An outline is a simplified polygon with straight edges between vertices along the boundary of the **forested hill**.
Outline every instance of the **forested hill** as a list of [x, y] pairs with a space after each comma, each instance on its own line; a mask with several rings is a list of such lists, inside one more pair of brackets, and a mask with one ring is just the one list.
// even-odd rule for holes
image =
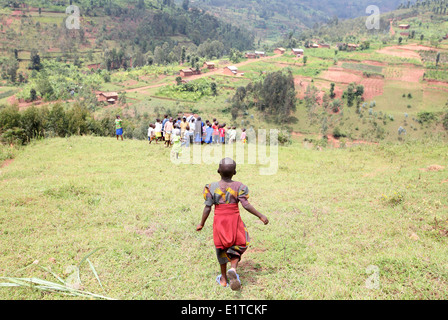
[[[321, 23], [330, 18], [337, 17], [343, 19], [348, 18], [352, 18], [366, 15], [366, 8], [370, 5], [377, 5], [382, 13], [396, 9], [401, 4], [408, 4], [407, 0], [322, 0], [318, 1], [314, 0], [197, 0], [190, 3], [192, 5], [212, 11], [216, 8], [224, 8], [238, 12], [243, 11], [247, 13], [247, 16], [254, 15], [263, 18], [274, 18], [279, 15], [290, 19], [297, 25], [303, 24], [311, 28], [315, 22]], [[186, 0], [177, 0], [179, 4]]]
[[0, 0], [0, 7], [23, 10], [30, 8], [40, 8], [62, 12], [71, 4], [78, 6], [80, 10], [81, 16], [90, 18], [103, 17], [109, 17], [108, 22], [101, 25], [100, 40], [114, 40], [124, 44], [139, 48], [143, 52], [153, 52], [157, 46], [167, 45], [172, 49], [180, 43], [191, 44], [198, 46], [208, 40], [220, 41], [220, 48], [227, 51], [231, 49], [242, 50], [252, 49], [254, 41], [254, 37], [252, 33], [220, 19], [201, 10], [187, 6], [177, 6], [173, 0], [70, 0], [29, 0], [25, 1], [11, 0]]

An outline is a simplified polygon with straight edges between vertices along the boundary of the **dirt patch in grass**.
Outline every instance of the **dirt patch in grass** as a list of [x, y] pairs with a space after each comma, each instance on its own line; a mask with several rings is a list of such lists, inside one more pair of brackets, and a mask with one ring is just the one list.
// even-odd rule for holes
[[14, 162], [14, 159], [6, 159], [5, 162], [4, 160], [2, 164], [1, 162], [0, 168], [4, 168], [10, 165]]
[[329, 81], [340, 83], [348, 84], [353, 82], [358, 83], [361, 81], [362, 78], [363, 77], [355, 72], [348, 72], [341, 68], [337, 67], [332, 67], [334, 68], [329, 68], [327, 71], [323, 72], [321, 78], [322, 78]]
[[[387, 47], [376, 51], [379, 53], [393, 56], [402, 58], [417, 59], [421, 60], [419, 53], [412, 50], [403, 48], [403, 46], [394, 46], [390, 47]], [[414, 49], [417, 50], [419, 49]]]
[[413, 67], [415, 68], [388, 68], [386, 71], [386, 78], [389, 80], [395, 80], [407, 82], [412, 82], [417, 83], [422, 79], [425, 72], [426, 71], [422, 68], [417, 68]]
[[[359, 145], [378, 145], [378, 143], [361, 140], [351, 140], [353, 141], [348, 140], [344, 142], [345, 146], [345, 147], [349, 147]], [[328, 140], [328, 143], [335, 148], [340, 148], [344, 146], [340, 140], [331, 135], [329, 135], [327, 136]]]
[[431, 165], [425, 168], [420, 168], [419, 170], [423, 171], [428, 172], [440, 171], [445, 169], [445, 167], [440, 165]]
[[365, 78], [359, 83], [364, 86], [364, 93], [363, 98], [366, 100], [371, 100], [378, 96], [382, 95], [384, 92], [384, 79], [378, 78]]
[[361, 62], [364, 64], [367, 64], [375, 66], [385, 66], [389, 65], [385, 62], [375, 61], [370, 60], [366, 60]]

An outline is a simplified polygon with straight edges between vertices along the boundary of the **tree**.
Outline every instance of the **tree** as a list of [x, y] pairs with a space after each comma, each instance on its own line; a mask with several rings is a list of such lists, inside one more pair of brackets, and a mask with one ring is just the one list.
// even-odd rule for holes
[[42, 67], [41, 60], [37, 50], [32, 50], [31, 53], [31, 59], [29, 67], [30, 70], [33, 70], [40, 71]]
[[10, 57], [8, 60], [4, 61], [1, 67], [2, 69], [2, 77], [9, 80], [13, 83], [15, 83], [17, 79], [17, 72], [19, 68], [19, 66], [18, 61], [14, 58]]
[[334, 99], [336, 95], [334, 91], [335, 89], [335, 83], [331, 83], [330, 86], [331, 86], [330, 91], [330, 98], [333, 99]]
[[441, 56], [440, 52], [438, 52], [436, 58], [436, 67], [437, 69], [440, 61], [440, 54]]
[[144, 10], [146, 8], [145, 3], [145, 1], [143, 0], [139, 0], [136, 7], [141, 10]]
[[31, 102], [32, 101], [38, 100], [37, 99], [37, 93], [35, 89], [33, 87], [30, 91]]
[[185, 11], [188, 11], [189, 7], [189, 0], [183, 0], [182, 7]]
[[216, 82], [212, 82], [210, 85], [210, 86], [212, 93], [213, 96], [217, 96], [217, 86]]
[[303, 64], [306, 65], [308, 59], [307, 56], [304, 56], [303, 59]]

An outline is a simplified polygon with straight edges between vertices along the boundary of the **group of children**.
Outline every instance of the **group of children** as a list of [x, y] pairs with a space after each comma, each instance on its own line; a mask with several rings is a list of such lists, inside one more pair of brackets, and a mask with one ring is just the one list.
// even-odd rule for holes
[[[159, 142], [163, 142], [167, 148], [178, 143], [182, 146], [189, 147], [191, 143], [198, 144], [217, 144], [215, 145], [230, 143], [228, 144], [236, 143], [237, 139], [237, 134], [236, 127], [230, 127], [227, 130], [227, 126], [225, 123], [221, 124], [215, 119], [211, 122], [207, 119], [204, 123], [200, 117], [190, 117], [188, 120], [186, 116], [175, 119], [166, 115], [163, 120], [157, 119], [155, 123], [149, 125], [148, 132], [148, 140], [150, 145], [154, 140], [157, 145]], [[239, 139], [243, 144], [247, 142], [246, 130], [242, 128], [242, 132]]]

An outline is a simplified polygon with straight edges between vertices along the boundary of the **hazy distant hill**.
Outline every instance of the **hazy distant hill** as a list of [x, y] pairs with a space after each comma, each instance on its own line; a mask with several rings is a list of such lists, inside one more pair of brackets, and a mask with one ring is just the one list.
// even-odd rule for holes
[[366, 8], [370, 5], [377, 5], [382, 13], [396, 9], [400, 3], [406, 3], [409, 1], [397, 0], [323, 0], [318, 1], [314, 0], [197, 0], [195, 1], [190, 1], [191, 5], [212, 9], [213, 7], [231, 9], [238, 11], [247, 11], [248, 15], [255, 14], [262, 18], [268, 18], [273, 17], [277, 14], [293, 19], [310, 27], [317, 22], [321, 22], [329, 18], [336, 16], [339, 18], [352, 18], [366, 15]]
[[[316, 10], [318, 10], [326, 14], [331, 17], [335, 15], [339, 18], [352, 18], [366, 15], [366, 8], [370, 5], [374, 5], [378, 6], [381, 12], [385, 12], [389, 11], [394, 10], [402, 3], [406, 3], [409, 1], [397, 0], [329, 0], [322, 0], [318, 1], [312, 0], [300, 0], [300, 2]], [[291, 1], [296, 2], [296, 0]]]

